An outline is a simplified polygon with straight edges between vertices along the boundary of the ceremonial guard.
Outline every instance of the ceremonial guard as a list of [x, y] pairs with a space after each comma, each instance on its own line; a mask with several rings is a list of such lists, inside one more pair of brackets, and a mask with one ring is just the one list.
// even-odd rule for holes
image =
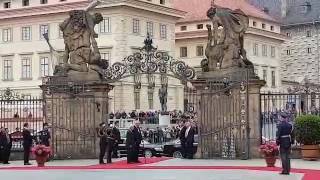
[[282, 164], [282, 172], [279, 174], [288, 175], [289, 176], [291, 167], [290, 162], [291, 144], [295, 143], [294, 142], [294, 138], [293, 127], [288, 121], [288, 116], [285, 112], [281, 113], [281, 122], [278, 126], [277, 135], [277, 145], [281, 146], [280, 147], [280, 153]]
[[44, 123], [43, 126], [43, 130], [39, 132], [39, 143], [48, 147], [49, 145], [50, 147], [50, 140], [51, 138], [50, 133], [48, 129], [48, 123]]
[[100, 142], [99, 144], [100, 148], [99, 161], [100, 164], [105, 164], [103, 160], [103, 159], [105, 155], [107, 144], [107, 134], [105, 133], [106, 127], [105, 123], [101, 123], [100, 122], [99, 127], [97, 131], [98, 137], [100, 138]]
[[32, 165], [29, 162], [29, 158], [32, 145], [33, 141], [33, 136], [32, 138], [31, 132], [29, 128], [29, 124], [27, 123], [25, 123], [23, 127], [23, 140], [24, 156], [24, 165]]
[[114, 146], [113, 149], [113, 158], [118, 158], [118, 144], [120, 143], [121, 139], [121, 137], [119, 129], [119, 123], [117, 120], [114, 125], [113, 129], [112, 129], [115, 140]]
[[107, 144], [106, 148], [107, 156], [107, 161], [108, 165], [110, 163], [112, 163], [112, 155], [113, 149], [115, 142], [115, 137], [113, 133], [113, 129], [110, 127], [106, 129], [107, 139]]

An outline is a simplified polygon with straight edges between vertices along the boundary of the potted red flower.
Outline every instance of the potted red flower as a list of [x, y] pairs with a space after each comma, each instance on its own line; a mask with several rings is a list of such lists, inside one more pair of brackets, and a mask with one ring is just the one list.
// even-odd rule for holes
[[38, 167], [44, 167], [44, 165], [48, 158], [51, 152], [51, 148], [44, 145], [36, 145], [33, 149], [32, 147], [32, 152], [35, 156], [36, 161], [38, 165]]
[[267, 167], [274, 167], [276, 162], [277, 157], [279, 154], [279, 150], [276, 143], [277, 142], [269, 141], [264, 144], [260, 146], [260, 152], [263, 154], [267, 164]]

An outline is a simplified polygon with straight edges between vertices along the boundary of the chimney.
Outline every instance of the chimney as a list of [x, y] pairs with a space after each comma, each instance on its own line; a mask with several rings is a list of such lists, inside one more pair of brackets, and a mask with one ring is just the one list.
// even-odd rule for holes
[[287, 0], [281, 0], [281, 17], [283, 18], [287, 16], [288, 6]]

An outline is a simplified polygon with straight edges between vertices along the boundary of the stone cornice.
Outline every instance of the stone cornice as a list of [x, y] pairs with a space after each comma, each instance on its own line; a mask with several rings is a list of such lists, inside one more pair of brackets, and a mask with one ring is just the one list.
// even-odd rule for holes
[[[84, 1], [59, 4], [40, 6], [29, 7], [25, 8], [13, 9], [4, 10], [0, 11], [0, 19], [6, 19], [24, 17], [42, 15], [61, 13], [76, 9], [82, 9], [88, 5], [88, 1], [84, 0]], [[97, 7], [97, 9], [108, 7], [125, 6], [153, 12], [163, 14], [177, 18], [183, 18], [186, 12], [182, 11], [172, 8], [164, 6], [151, 3], [138, 0], [105, 0], [102, 4]]]
[[126, 6], [148, 11], [164, 14], [178, 18], [182, 18], [185, 16], [186, 12], [172, 8], [165, 6], [160, 5], [144, 1], [138, 0], [105, 0], [98, 8], [108, 7], [117, 6]]
[[25, 8], [13, 9], [4, 10], [0, 11], [0, 19], [6, 19], [23, 17], [41, 15], [52, 14], [65, 12], [76, 9], [82, 8], [87, 6], [88, 5], [88, 1], [82, 1], [80, 2], [75, 2], [59, 4], [50, 5], [42, 6], [29, 7]]
[[[278, 33], [270, 32], [258, 29], [252, 28], [248, 28], [246, 34], [249, 34], [261, 36], [265, 37], [282, 41], [286, 40], [287, 38], [286, 36]], [[207, 36], [207, 30], [199, 30], [197, 31], [189, 31], [176, 33], [176, 40], [186, 39], [199, 38], [206, 38]]]

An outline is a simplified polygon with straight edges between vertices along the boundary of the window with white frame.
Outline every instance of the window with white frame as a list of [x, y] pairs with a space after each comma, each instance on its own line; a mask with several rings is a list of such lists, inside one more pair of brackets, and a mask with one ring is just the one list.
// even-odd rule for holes
[[40, 25], [39, 28], [40, 35], [39, 36], [41, 40], [44, 39], [44, 35], [43, 37], [44, 34], [49, 33], [49, 25]]
[[30, 4], [29, 0], [22, 0], [22, 6], [29, 6]]
[[151, 35], [149, 36], [152, 37], [153, 37], [154, 33], [153, 22], [147, 22], [147, 34]]
[[62, 32], [59, 26], [58, 27], [59, 35], [58, 36], [59, 38], [63, 38], [63, 30]]
[[253, 45], [253, 55], [258, 56], [258, 45], [259, 44], [255, 43]]
[[24, 79], [30, 79], [32, 78], [31, 63], [31, 58], [29, 57], [23, 57], [22, 60], [22, 74], [21, 78]]
[[2, 38], [3, 42], [8, 42], [12, 41], [12, 28], [5, 28], [7, 29], [3, 29], [2, 32]]
[[13, 63], [12, 59], [5, 58], [3, 61], [3, 79], [4, 81], [8, 81], [13, 80], [13, 70], [12, 63]]
[[271, 70], [272, 83], [272, 87], [275, 87], [276, 85], [276, 75], [274, 69], [272, 72]]
[[271, 57], [275, 57], [276, 51], [275, 53], [276, 50], [274, 46], [271, 46]]
[[167, 25], [163, 24], [160, 24], [160, 38], [163, 39], [167, 39]]
[[49, 76], [49, 58], [47, 57], [40, 57], [40, 73], [41, 77]]
[[111, 31], [111, 19], [108, 17], [104, 17], [102, 21], [101, 21], [99, 25], [100, 27], [100, 33], [110, 33]]
[[204, 47], [200, 45], [196, 47], [196, 55], [199, 56], [203, 56], [204, 54]]
[[105, 52], [101, 53], [101, 59], [108, 60], [108, 62], [111, 58], [111, 53], [109, 52]]
[[3, 6], [4, 4], [3, 8], [4, 6], [4, 9], [8, 9], [11, 8], [11, 2], [4, 2]]
[[187, 57], [188, 55], [188, 51], [187, 47], [180, 47], [180, 57]]
[[267, 83], [267, 70], [265, 69], [263, 69], [263, 81], [264, 79]]
[[308, 54], [312, 53], [312, 48], [308, 47], [310, 48], [307, 48], [307, 52]]
[[22, 40], [24, 41], [31, 40], [31, 27], [29, 26], [25, 27], [22, 27]]
[[140, 32], [140, 20], [138, 19], [133, 19], [133, 33], [139, 34]]
[[262, 45], [262, 56], [265, 56], [266, 58], [267, 54], [267, 45]]
[[40, 0], [40, 4], [47, 4], [48, 2], [48, 0]]

